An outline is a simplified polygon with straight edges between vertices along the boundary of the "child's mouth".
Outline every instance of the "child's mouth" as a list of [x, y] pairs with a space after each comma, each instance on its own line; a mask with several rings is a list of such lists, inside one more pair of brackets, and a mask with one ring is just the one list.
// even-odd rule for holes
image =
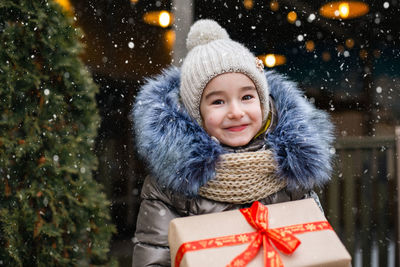
[[246, 124], [244, 125], [235, 126], [227, 128], [227, 130], [234, 132], [238, 132], [244, 130], [247, 126]]

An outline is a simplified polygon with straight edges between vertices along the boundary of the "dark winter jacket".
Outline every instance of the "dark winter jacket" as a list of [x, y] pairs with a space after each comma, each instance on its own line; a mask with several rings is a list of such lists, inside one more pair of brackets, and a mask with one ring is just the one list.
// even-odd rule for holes
[[[187, 113], [179, 99], [179, 68], [170, 68], [161, 75], [147, 81], [137, 96], [132, 115], [139, 154], [147, 164], [150, 174], [145, 180], [142, 190], [142, 201], [139, 213], [134, 240], [133, 266], [170, 266], [170, 258], [167, 238], [169, 223], [173, 218], [218, 212], [242, 208], [249, 205], [242, 205], [218, 202], [200, 197], [197, 193], [199, 188], [214, 178], [214, 166], [220, 154], [224, 153], [224, 149], [207, 134]], [[312, 190], [315, 186], [321, 186], [329, 180], [331, 171], [331, 158], [330, 147], [333, 141], [332, 126], [326, 113], [313, 107], [306, 99], [296, 85], [275, 72], [266, 72], [270, 93], [275, 102], [277, 121], [275, 127], [267, 136], [265, 142], [274, 152], [274, 157], [278, 164], [277, 172], [280, 178], [287, 180], [287, 187], [265, 199], [259, 200], [264, 204], [268, 204], [300, 199], [306, 197], [317, 197]]]

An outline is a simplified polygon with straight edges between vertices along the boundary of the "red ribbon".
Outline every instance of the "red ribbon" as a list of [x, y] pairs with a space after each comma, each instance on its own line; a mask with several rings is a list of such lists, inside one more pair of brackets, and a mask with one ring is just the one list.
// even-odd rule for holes
[[183, 243], [178, 250], [175, 259], [175, 267], [179, 267], [181, 261], [185, 253], [199, 250], [219, 247], [236, 245], [250, 242], [249, 246], [226, 266], [231, 267], [246, 266], [257, 254], [262, 245], [263, 249], [264, 259], [264, 266], [279, 267], [283, 267], [283, 263], [279, 255], [274, 246], [280, 251], [286, 254], [292, 254], [302, 242], [293, 235], [308, 232], [324, 230], [333, 230], [328, 221], [323, 221], [294, 225], [272, 229], [268, 227], [268, 208], [257, 201], [249, 208], [239, 210], [244, 216], [249, 224], [258, 231], [247, 233], [207, 239]]
[[256, 256], [262, 244], [263, 245], [264, 259], [264, 266], [276, 266], [283, 267], [282, 261], [279, 255], [273, 247], [272, 248], [271, 241], [275, 246], [276, 248], [284, 253], [289, 254], [293, 253], [300, 244], [301, 243], [293, 234], [273, 229], [268, 229], [268, 208], [258, 202], [254, 202], [250, 209], [244, 209], [240, 210], [250, 225], [257, 230], [258, 234], [255, 239], [250, 244], [247, 249], [235, 258], [228, 266], [244, 266]]

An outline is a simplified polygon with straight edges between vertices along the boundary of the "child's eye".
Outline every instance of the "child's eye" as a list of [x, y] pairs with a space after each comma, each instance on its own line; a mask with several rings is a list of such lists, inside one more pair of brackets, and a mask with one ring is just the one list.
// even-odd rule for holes
[[223, 100], [216, 100], [212, 102], [212, 105], [220, 105], [224, 103]]
[[251, 95], [245, 95], [245, 97], [244, 95], [242, 99], [245, 100], [252, 100], [250, 99], [255, 98]]

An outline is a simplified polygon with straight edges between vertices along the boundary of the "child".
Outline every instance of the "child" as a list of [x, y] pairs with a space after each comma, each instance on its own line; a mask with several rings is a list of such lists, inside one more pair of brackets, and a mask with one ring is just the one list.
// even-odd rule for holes
[[139, 155], [143, 156], [151, 175], [145, 179], [141, 195], [142, 199], [134, 241], [133, 266], [170, 266], [170, 259], [167, 235], [170, 220], [179, 217], [218, 212], [248, 207], [257, 200], [264, 204], [268, 204], [313, 197], [318, 201], [316, 194], [312, 191], [314, 186], [320, 186], [329, 180], [331, 169], [331, 154], [329, 150], [332, 140], [332, 126], [325, 112], [317, 110], [305, 99], [295, 84], [273, 72], [264, 72], [262, 63], [242, 45], [230, 39], [226, 31], [213, 20], [199, 20], [191, 27], [187, 40], [188, 52], [181, 69], [174, 68], [166, 69], [162, 75], [147, 81], [137, 96], [133, 111], [133, 118]]

